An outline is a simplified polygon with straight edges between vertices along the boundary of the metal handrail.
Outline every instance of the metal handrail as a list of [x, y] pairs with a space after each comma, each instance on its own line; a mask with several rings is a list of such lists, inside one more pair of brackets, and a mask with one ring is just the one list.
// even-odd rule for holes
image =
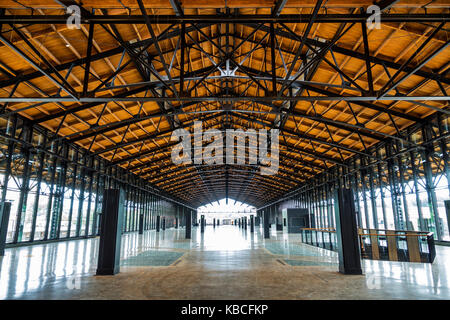
[[[358, 228], [358, 234], [361, 250], [366, 255], [362, 258], [381, 260], [386, 260], [386, 250], [383, 259], [381, 248], [387, 248], [389, 254], [387, 260], [394, 261], [404, 261], [406, 255], [406, 261], [413, 262], [426, 262], [433, 263], [436, 253], [435, 251], [434, 236], [433, 232], [424, 231], [402, 230], [374, 229], [362, 228]], [[331, 238], [325, 239], [324, 234], [328, 233], [329, 237], [336, 232], [335, 228], [300, 228], [302, 236], [302, 242], [326, 249], [333, 250], [337, 249], [336, 240], [331, 240]], [[398, 246], [398, 241], [402, 238], [404, 242], [408, 237], [426, 237], [428, 252], [423, 250], [423, 248], [420, 244], [420, 240], [407, 240], [407, 245], [406, 250]], [[383, 239], [388, 242], [387, 247], [378, 242]], [[388, 237], [397, 237], [397, 240], [392, 240], [388, 240]], [[322, 232], [321, 241], [319, 241], [319, 236]], [[310, 236], [308, 241], [308, 232]], [[366, 239], [368, 237], [369, 244]], [[378, 233], [377, 231], [383, 232]]]

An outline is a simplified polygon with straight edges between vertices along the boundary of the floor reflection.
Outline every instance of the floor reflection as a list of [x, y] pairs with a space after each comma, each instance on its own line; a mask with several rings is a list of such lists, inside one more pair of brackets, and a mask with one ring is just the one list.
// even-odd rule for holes
[[[433, 264], [363, 260], [362, 264], [365, 276], [358, 278], [341, 277], [337, 272], [338, 257], [334, 252], [302, 244], [298, 234], [285, 234], [272, 230], [270, 239], [264, 239], [260, 228], [256, 228], [255, 233], [233, 226], [223, 226], [217, 227], [207, 226], [203, 234], [199, 228], [193, 228], [192, 239], [185, 239], [185, 229], [169, 229], [158, 233], [153, 230], [140, 235], [136, 233], [124, 234], [122, 240], [121, 258], [123, 262], [120, 277], [113, 278], [127, 283], [133, 279], [137, 267], [142, 272], [152, 272], [153, 268], [170, 273], [165, 276], [166, 281], [173, 281], [172, 287], [184, 285], [183, 273], [193, 273], [200, 279], [211, 277], [216, 280], [220, 278], [229, 286], [226, 293], [231, 295], [235, 292], [243, 294], [246, 285], [250, 286], [258, 284], [263, 292], [268, 289], [267, 298], [299, 297], [296, 289], [289, 293], [285, 288], [303, 278], [303, 291], [311, 287], [311, 292], [302, 293], [304, 298], [308, 298], [315, 292], [314, 298], [340, 298], [332, 296], [320, 296], [319, 291], [328, 288], [323, 286], [312, 290], [317, 283], [312, 280], [320, 272], [320, 278], [327, 278], [327, 286], [338, 288], [345, 284], [344, 290], [348, 290], [346, 281], [354, 281], [355, 289], [354, 298], [391, 298], [450, 299], [450, 247], [437, 246], [437, 258]], [[73, 288], [81, 285], [76, 281], [81, 281], [84, 287], [88, 288], [83, 297], [97, 297], [98, 292], [110, 292], [101, 287], [110, 285], [108, 281], [101, 280], [101, 286], [92, 290], [91, 285], [98, 286], [100, 282], [95, 275], [98, 251], [98, 238], [80, 240], [66, 241], [7, 249], [4, 257], [0, 257], [0, 299], [31, 298], [43, 299], [75, 298]], [[202, 291], [200, 286], [195, 293], [199, 298], [209, 290], [214, 290], [208, 287]], [[228, 277], [242, 277], [242, 284], [237, 281], [229, 283]], [[270, 279], [259, 276], [259, 272], [270, 272]], [[211, 298], [222, 297], [220, 292], [212, 291]], [[152, 291], [147, 291], [147, 297], [152, 297]], [[151, 258], [158, 259], [158, 263], [150, 261]], [[170, 268], [176, 268], [177, 274], [172, 272]], [[277, 279], [275, 283], [269, 286], [270, 281]], [[245, 283], [249, 279], [256, 282]], [[252, 296], [244, 296], [240, 298], [252, 298]], [[285, 279], [286, 271], [290, 276]], [[258, 279], [265, 279], [261, 284]], [[177, 281], [178, 273], [182, 274]]]

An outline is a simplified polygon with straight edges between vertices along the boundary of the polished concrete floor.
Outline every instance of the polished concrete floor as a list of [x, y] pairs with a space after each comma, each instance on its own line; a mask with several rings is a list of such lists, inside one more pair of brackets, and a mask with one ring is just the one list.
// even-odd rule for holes
[[98, 239], [69, 241], [7, 249], [4, 257], [0, 257], [0, 299], [7, 299], [450, 299], [450, 247], [437, 246], [437, 258], [433, 264], [363, 260], [364, 276], [348, 276], [337, 273], [337, 255], [333, 252], [301, 244], [297, 235], [272, 232], [270, 241], [263, 239], [261, 230], [257, 229], [254, 234], [233, 226], [207, 227], [203, 235], [197, 227], [193, 229], [193, 240], [184, 240], [184, 229], [172, 229], [159, 232], [148, 231], [143, 235], [127, 234], [122, 237], [121, 272], [114, 276], [95, 276], [98, 245]]

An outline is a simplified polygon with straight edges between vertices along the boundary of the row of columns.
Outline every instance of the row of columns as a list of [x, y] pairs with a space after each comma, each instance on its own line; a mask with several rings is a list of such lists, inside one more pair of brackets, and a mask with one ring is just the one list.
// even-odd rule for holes
[[[112, 166], [110, 162], [99, 156], [92, 155], [88, 151], [60, 140], [47, 143], [53, 134], [42, 128], [34, 128], [15, 114], [8, 118], [5, 133], [7, 144], [4, 161], [5, 169], [1, 183], [0, 206], [4, 206], [10, 198], [17, 198], [17, 203], [10, 212], [9, 217], [0, 227], [10, 228], [6, 230], [8, 244], [95, 236], [99, 234], [100, 214], [102, 207], [103, 189], [124, 189], [124, 218], [122, 222], [122, 232], [137, 232], [142, 233], [146, 230], [155, 229], [157, 215], [167, 214], [167, 218], [161, 222], [165, 227], [184, 224], [184, 212], [191, 209], [165, 195], [155, 193], [148, 187], [148, 183], [118, 166]], [[41, 145], [48, 145], [48, 148], [35, 148], [34, 141]], [[19, 173], [15, 171], [20, 161], [22, 169]], [[29, 196], [30, 193], [34, 195], [31, 200]], [[1, 213], [2, 217], [7, 216]]]
[[[254, 233], [255, 227], [255, 223], [257, 220], [257, 226], [259, 226], [259, 220], [260, 220], [257, 216], [255, 219], [254, 215], [250, 215], [249, 220], [247, 217], [243, 217], [234, 220], [234, 225], [237, 225], [242, 228], [247, 229], [249, 224], [250, 227], [250, 231]], [[200, 228], [201, 233], [204, 233], [206, 225], [205, 215], [201, 215], [199, 222]], [[220, 220], [218, 219], [213, 218], [213, 225], [214, 229], [215, 227], [220, 225]]]
[[[297, 190], [295, 194], [283, 199], [283, 203], [288, 203], [290, 208], [307, 208], [310, 215], [311, 228], [336, 228], [336, 220], [333, 212], [334, 204], [333, 193], [339, 188], [344, 187], [353, 190], [355, 205], [355, 211], [358, 227], [369, 229], [384, 229], [409, 230], [435, 232], [436, 240], [443, 240], [450, 235], [445, 233], [445, 219], [450, 232], [450, 202], [447, 211], [437, 209], [445, 205], [445, 195], [450, 196], [450, 172], [447, 142], [447, 122], [439, 115], [433, 120], [441, 138], [433, 132], [430, 122], [420, 129], [408, 130], [405, 136], [413, 144], [421, 145], [421, 148], [407, 148], [398, 141], [388, 141], [370, 148], [371, 157], [361, 155], [348, 159], [343, 166], [335, 166], [319, 175]], [[280, 202], [258, 209], [258, 216], [263, 217], [267, 215], [271, 223], [275, 223], [276, 217], [280, 215], [279, 206]], [[447, 178], [444, 198], [437, 196], [436, 191], [439, 182]]]
[[[250, 215], [249, 219], [246, 217], [242, 217], [234, 220], [234, 225], [238, 226], [240, 228], [247, 230], [249, 223], [250, 228], [250, 232], [253, 233], [255, 230], [255, 220], [256, 222], [254, 215]], [[259, 227], [259, 222], [258, 225]]]

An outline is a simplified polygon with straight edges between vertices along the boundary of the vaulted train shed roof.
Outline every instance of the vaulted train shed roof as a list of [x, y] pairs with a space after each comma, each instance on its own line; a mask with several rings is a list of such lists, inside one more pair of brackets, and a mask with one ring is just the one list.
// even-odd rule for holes
[[[3, 0], [0, 4], [0, 100], [3, 117], [17, 112], [35, 125], [40, 125], [77, 144], [135, 173], [166, 192], [195, 206], [228, 197], [260, 207], [305, 183], [314, 176], [356, 155], [369, 155], [367, 149], [384, 139], [393, 139], [406, 145], [414, 143], [397, 133], [437, 112], [448, 113], [449, 61], [449, 5], [447, 1], [409, 0], [377, 2], [381, 11], [379, 28], [367, 27], [367, 8], [374, 3], [363, 0], [296, 1], [238, 0], [184, 0], [85, 0], [81, 2], [52, 0]], [[280, 165], [277, 175], [260, 175], [256, 165], [176, 165], [171, 160], [171, 133], [178, 128], [192, 129], [194, 120], [202, 120], [205, 128], [228, 129], [280, 129]], [[80, 28], [68, 25], [67, 20], [74, 19], [72, 5], [80, 7]]]

